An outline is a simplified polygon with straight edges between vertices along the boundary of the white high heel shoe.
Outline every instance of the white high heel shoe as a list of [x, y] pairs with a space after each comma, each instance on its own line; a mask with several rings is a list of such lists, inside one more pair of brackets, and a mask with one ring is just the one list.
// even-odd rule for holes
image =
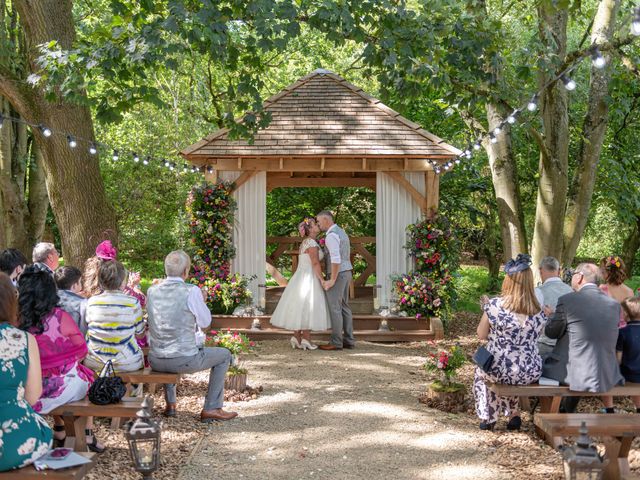
[[305, 339], [302, 339], [300, 343], [300, 348], [302, 348], [304, 350], [314, 350], [318, 348], [318, 346]]
[[293, 350], [294, 349], [301, 349], [302, 347], [295, 336], [292, 336], [290, 340], [290, 342]]

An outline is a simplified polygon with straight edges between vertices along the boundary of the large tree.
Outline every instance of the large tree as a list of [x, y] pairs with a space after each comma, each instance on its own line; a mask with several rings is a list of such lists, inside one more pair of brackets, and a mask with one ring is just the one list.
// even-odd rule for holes
[[[68, 132], [91, 142], [94, 138], [92, 115], [88, 107], [58, 97], [54, 102], [50, 101], [51, 96], [43, 86], [31, 86], [18, 77], [8, 64], [1, 63], [0, 68], [0, 94], [8, 100], [13, 110], [29, 123], [46, 125], [55, 133], [47, 139], [38, 128], [32, 131], [43, 168], [50, 201], [62, 239], [62, 250], [68, 264], [80, 265], [92, 254], [96, 244], [106, 235], [115, 233], [116, 225], [113, 210], [107, 201], [100, 173], [98, 159], [88, 152], [87, 143], [71, 150], [63, 133]], [[24, 33], [26, 52], [31, 72], [39, 71], [40, 45], [56, 42], [65, 48], [71, 48], [75, 39], [74, 17], [72, 11], [73, 2], [69, 0], [14, 0], [13, 5], [17, 11], [20, 25]]]

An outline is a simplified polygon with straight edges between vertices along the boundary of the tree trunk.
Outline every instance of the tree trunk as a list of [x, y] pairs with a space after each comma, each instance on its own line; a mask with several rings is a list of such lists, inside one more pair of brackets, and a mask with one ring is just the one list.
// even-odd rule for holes
[[[498, 136], [498, 140], [494, 145], [489, 141], [485, 141], [485, 148], [487, 152], [492, 175], [492, 180], [496, 197], [497, 209], [500, 225], [500, 230], [503, 247], [504, 261], [514, 257], [519, 253], [528, 253], [528, 245], [518, 183], [516, 165], [512, 152], [510, 129], [505, 126], [505, 131]], [[503, 120], [496, 106], [490, 103], [487, 106], [487, 118], [490, 131], [499, 125]]]
[[[6, 96], [18, 112], [31, 123], [47, 125], [55, 134], [46, 139], [38, 130], [33, 133], [41, 156], [50, 201], [62, 239], [63, 254], [67, 265], [82, 266], [85, 259], [93, 254], [95, 246], [105, 235], [116, 231], [115, 213], [107, 200], [100, 172], [98, 157], [90, 155], [86, 144], [81, 141], [75, 150], [69, 149], [64, 133], [72, 133], [78, 137], [94, 140], [93, 124], [89, 108], [61, 101], [54, 103], [47, 102], [41, 89], [28, 87], [11, 76], [10, 72], [0, 71], [0, 94]], [[64, 50], [71, 48], [75, 37], [71, 0], [15, 0], [14, 4], [19, 14], [20, 23], [25, 33], [30, 64], [33, 71], [38, 71], [35, 62], [38, 55], [37, 46], [56, 39]]]
[[622, 257], [627, 269], [628, 277], [632, 276], [634, 269], [634, 262], [640, 248], [640, 216], [637, 216], [635, 226], [624, 240], [622, 248]]
[[[592, 198], [601, 151], [608, 123], [608, 109], [607, 98], [612, 67], [608, 66], [601, 69], [591, 66], [591, 73], [588, 106], [588, 110], [584, 120], [579, 148], [577, 169], [574, 175], [569, 193], [566, 213], [565, 217], [563, 259], [566, 265], [572, 262], [585, 229]], [[619, 0], [601, 0], [593, 23], [591, 40], [592, 44], [602, 44], [612, 40], [616, 17], [619, 6]]]
[[[568, 144], [569, 140], [568, 121], [568, 93], [561, 82], [557, 82], [542, 91], [540, 103], [544, 135], [539, 141], [540, 151], [540, 173], [532, 247], [533, 265], [537, 265], [544, 256], [551, 255], [562, 261], [563, 233], [568, 181]], [[551, 51], [563, 60], [566, 55], [566, 32], [568, 13], [566, 9], [556, 7], [550, 2], [541, 2], [538, 8], [540, 38], [547, 51]], [[544, 85], [550, 80], [552, 73], [542, 71], [539, 76], [539, 85]]]

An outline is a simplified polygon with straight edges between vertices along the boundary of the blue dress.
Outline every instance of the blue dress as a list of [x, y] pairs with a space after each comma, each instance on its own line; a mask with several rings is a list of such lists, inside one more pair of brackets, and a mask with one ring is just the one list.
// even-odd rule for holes
[[518, 408], [518, 397], [500, 397], [496, 395], [488, 388], [487, 383], [498, 383], [514, 385], [525, 385], [536, 382], [542, 374], [542, 360], [538, 351], [538, 340], [543, 328], [547, 322], [547, 318], [542, 311], [533, 316], [519, 315], [502, 307], [502, 297], [495, 297], [482, 307], [487, 316], [490, 324], [488, 340], [486, 347], [494, 356], [494, 362], [488, 374], [478, 367], [476, 368], [473, 388], [476, 406], [476, 412], [479, 418], [489, 423], [495, 422], [502, 410], [507, 415]]
[[7, 324], [0, 324], [0, 471], [4, 471], [22, 467], [30, 464], [49, 451], [52, 441], [52, 431], [44, 419], [34, 411], [24, 397], [29, 362], [28, 347], [28, 338], [26, 333]]
[[628, 382], [640, 383], [640, 320], [632, 320], [627, 323], [626, 326], [620, 329], [616, 347], [616, 350], [622, 352], [622, 357], [620, 367], [621, 374]]

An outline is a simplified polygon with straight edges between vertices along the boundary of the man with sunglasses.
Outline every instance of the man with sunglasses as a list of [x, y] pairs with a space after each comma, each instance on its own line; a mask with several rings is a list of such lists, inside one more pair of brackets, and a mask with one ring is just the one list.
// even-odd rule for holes
[[[595, 264], [584, 263], [577, 266], [572, 276], [571, 286], [574, 291], [559, 298], [556, 308], [545, 329], [545, 335], [558, 341], [553, 350], [545, 360], [543, 367], [543, 376], [557, 380], [562, 384], [569, 385], [571, 391], [606, 392], [616, 385], [624, 383], [616, 358], [616, 344], [618, 336], [618, 322], [620, 315], [620, 304], [603, 293], [596, 285], [599, 269]], [[581, 397], [566, 397], [563, 401], [561, 409], [568, 413], [574, 412]]]
[[27, 263], [26, 257], [19, 250], [12, 248], [11, 248], [0, 251], [0, 271], [8, 275], [14, 286], [17, 286], [18, 280]]

